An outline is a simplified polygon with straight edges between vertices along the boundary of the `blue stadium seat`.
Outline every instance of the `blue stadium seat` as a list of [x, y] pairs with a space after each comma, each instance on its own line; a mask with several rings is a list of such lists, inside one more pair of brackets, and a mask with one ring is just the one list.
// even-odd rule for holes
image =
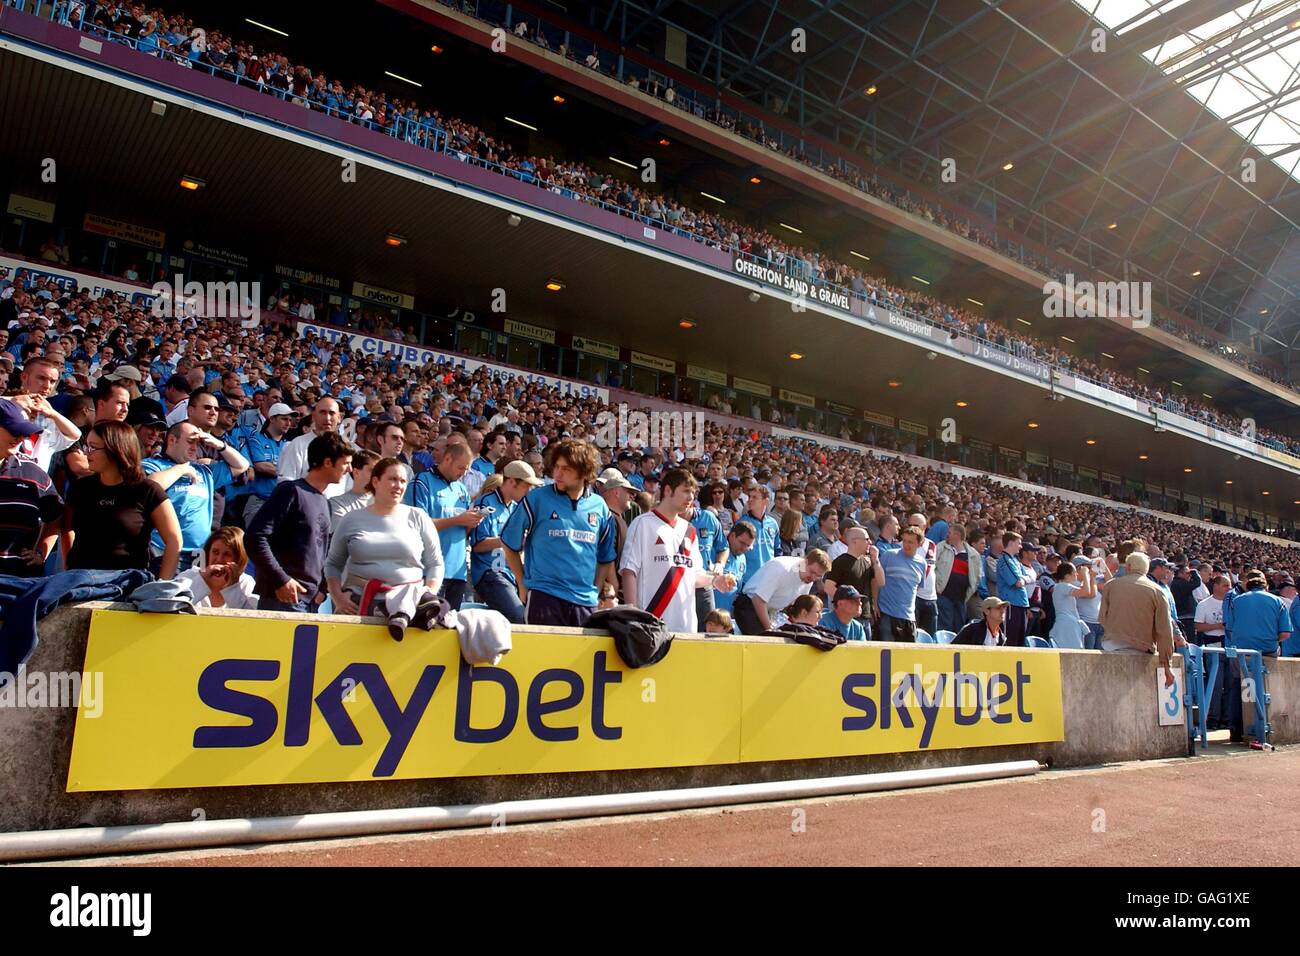
[[916, 643], [933, 644], [938, 643], [934, 636], [923, 630], [918, 629], [916, 633]]
[[1052, 646], [1049, 641], [1040, 637], [1030, 636], [1026, 638], [1026, 646], [1030, 648], [1044, 649], [1048, 649]]
[[951, 644], [955, 639], [957, 633], [950, 630], [939, 630], [934, 635], [937, 643], [942, 644]]

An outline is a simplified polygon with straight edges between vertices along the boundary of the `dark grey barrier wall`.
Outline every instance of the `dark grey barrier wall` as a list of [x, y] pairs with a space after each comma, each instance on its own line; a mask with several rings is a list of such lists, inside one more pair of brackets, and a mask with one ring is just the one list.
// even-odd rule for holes
[[[320, 812], [458, 804], [756, 782], [1027, 759], [1035, 759], [1060, 767], [1178, 756], [1187, 753], [1183, 728], [1157, 726], [1155, 658], [1080, 651], [1060, 652], [1065, 740], [1055, 743], [774, 762], [656, 769], [342, 783], [69, 794], [65, 788], [75, 720], [74, 708], [0, 708], [0, 831], [13, 831], [189, 821], [201, 814], [208, 819], [293, 815]], [[83, 666], [91, 610], [113, 605], [89, 604], [58, 610], [40, 625], [41, 644], [26, 668], [31, 672], [80, 672]], [[1300, 660], [1285, 660], [1269, 683], [1278, 743], [1300, 739], [1294, 704], [1300, 684]], [[206, 613], [238, 619], [249, 612], [215, 611]], [[278, 615], [284, 619], [313, 621], [313, 615]]]

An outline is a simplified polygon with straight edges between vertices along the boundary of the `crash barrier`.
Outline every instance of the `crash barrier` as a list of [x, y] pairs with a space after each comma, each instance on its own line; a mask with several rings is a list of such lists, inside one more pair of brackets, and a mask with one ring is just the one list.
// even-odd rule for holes
[[[1266, 748], [1273, 745], [1273, 729], [1270, 719], [1271, 694], [1268, 689], [1268, 676], [1280, 669], [1283, 659], [1273, 657], [1265, 658], [1259, 651], [1227, 647], [1206, 647], [1189, 644], [1179, 649], [1185, 661], [1183, 672], [1186, 678], [1184, 692], [1185, 711], [1190, 740], [1198, 740], [1202, 749], [1208, 747], [1208, 731], [1207, 724], [1211, 697], [1214, 693], [1220, 672], [1224, 672], [1225, 686], [1222, 693], [1222, 707], [1227, 708], [1229, 695], [1240, 695], [1244, 735]], [[1234, 686], [1227, 662], [1235, 658], [1241, 671], [1240, 687]]]
[[[455, 631], [411, 632], [399, 645], [372, 619], [208, 610], [199, 616], [137, 614], [123, 605], [85, 604], [59, 610], [40, 623], [40, 644], [21, 676], [25, 699], [0, 703], [0, 832], [452, 805], [835, 776], [1030, 759], [1061, 767], [1184, 755], [1187, 724], [1161, 725], [1155, 658], [1074, 651], [850, 643], [828, 652], [778, 639], [678, 636], [663, 661], [634, 671], [623, 664], [609, 635], [565, 629], [515, 628], [512, 651], [495, 666], [467, 667]], [[1273, 687], [1275, 740], [1296, 739], [1295, 722], [1279, 719], [1277, 681]], [[57, 699], [74, 674], [80, 683], [78, 700]], [[1285, 682], [1298, 683], [1300, 662], [1286, 661]]]

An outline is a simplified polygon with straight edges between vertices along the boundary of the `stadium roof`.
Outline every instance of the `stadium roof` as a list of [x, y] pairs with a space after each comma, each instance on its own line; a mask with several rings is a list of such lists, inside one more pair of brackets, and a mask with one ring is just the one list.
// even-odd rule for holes
[[[1300, 159], [1300, 95], [1287, 97], [1288, 91], [1295, 91], [1300, 67], [1300, 2], [1267, 3], [1262, 0], [1251, 0], [1202, 24], [1194, 25], [1142, 53], [1221, 119], [1230, 120], [1232, 128], [1295, 179]], [[1185, 4], [1190, 0], [1074, 0], [1119, 37]], [[1209, 58], [1205, 67], [1184, 73], [1183, 65], [1198, 55]], [[1211, 69], [1222, 63], [1227, 69]]]
[[[1295, 0], [1083, 0], [1098, 16], [1074, 0], [899, 0], [890, 4], [853, 0], [604, 0], [568, 14], [602, 28], [626, 46], [653, 46], [668, 24], [687, 35], [684, 67], [727, 93], [752, 101], [884, 170], [894, 169], [1075, 261], [1076, 269], [1154, 282], [1158, 300], [1234, 337], [1276, 352], [1300, 340], [1300, 244], [1300, 188], [1290, 175], [1296, 161], [1297, 33], [1288, 28], [1300, 18]], [[957, 182], [939, 181], [944, 158], [957, 161]], [[1242, 181], [1242, 159], [1256, 159], [1255, 181]], [[793, 50], [792, 30], [806, 30], [807, 52]], [[549, 17], [553, 8], [537, 4], [534, 12]]]

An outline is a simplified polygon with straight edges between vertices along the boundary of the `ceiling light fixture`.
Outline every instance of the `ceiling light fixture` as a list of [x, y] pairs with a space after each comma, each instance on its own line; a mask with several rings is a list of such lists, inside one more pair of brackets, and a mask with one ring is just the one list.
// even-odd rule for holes
[[1006, 162], [1002, 167], [1002, 171], [1011, 171], [1014, 167], [1014, 163], [1010, 162]]
[[1198, 277], [1202, 274], [1201, 270], [1197, 269], [1191, 273], [1192, 278], [1193, 277]]
[[1107, 229], [1112, 230], [1116, 229], [1118, 224], [1117, 222], [1113, 222], [1107, 225]]
[[866, 95], [870, 96], [874, 95], [877, 91], [877, 87], [873, 84], [868, 86], [865, 91]]
[[385, 75], [398, 80], [414, 86], [418, 88], [422, 88], [422, 84], [418, 82], [402, 76], [387, 70], [383, 71]]
[[793, 360], [800, 360], [804, 357], [802, 353], [796, 352], [789, 353], [789, 358]]
[[763, 181], [761, 178], [756, 176], [752, 176], [749, 181], [752, 184], [759, 184]]
[[726, 204], [726, 200], [701, 190], [700, 195], [722, 204]]
[[566, 101], [565, 97], [559, 94], [557, 94], [552, 97], [553, 102], [557, 104], [562, 104]]
[[1106, 352], [1102, 352], [1100, 353], [1103, 357], [1108, 358], [1113, 360], [1116, 357]]
[[899, 388], [901, 384], [900, 380], [892, 379], [887, 382], [888, 386], [892, 388]]
[[1036, 429], [1039, 427], [1039, 423], [1032, 421], [1027, 422], [1027, 427], [1031, 429]]
[[634, 164], [609, 155], [607, 158], [611, 161], [622, 166], [633, 169], [638, 169], [638, 167]]
[[435, 44], [431, 46], [431, 51], [435, 54], [440, 54], [444, 52], [444, 48], [439, 45]]
[[796, 227], [790, 225], [783, 222], [779, 222], [778, 224], [783, 227], [798, 234], [802, 234], [802, 230]]
[[967, 297], [967, 301], [978, 306], [983, 307], [984, 303], [981, 301], [973, 299], [974, 298]]
[[666, 138], [660, 138], [657, 143], [661, 146], [670, 146], [670, 140]]
[[865, 261], [870, 261], [870, 257], [853, 250], [850, 250], [850, 255], [851, 255], [864, 260]]
[[537, 132], [539, 131], [537, 127], [509, 116], [502, 117], [508, 122], [530, 130], [530, 131]]
[[916, 275], [912, 275], [911, 278], [927, 286], [931, 284], [930, 281], [921, 277]]
[[695, 321], [688, 318], [683, 318], [676, 324], [683, 329], [690, 329], [695, 328], [697, 324]]
[[251, 19], [245, 17], [245, 22], [255, 26], [277, 34], [284, 37], [288, 37], [289, 34], [281, 30]]
[[1061, 335], [1060, 338], [1064, 341], [1068, 342], [1072, 344], [1077, 344], [1074, 339], [1064, 335]]
[[545, 283], [545, 288], [550, 291], [555, 292], [563, 290], [565, 287], [565, 283], [560, 280], [552, 278]]
[[183, 188], [190, 191], [196, 191], [202, 188], [206, 185], [205, 181], [197, 177], [187, 176], [182, 176], [178, 184]]
[[1086, 444], [1091, 446], [1097, 444], [1097, 439], [1093, 438], [1088, 438], [1084, 440]]
[[408, 240], [404, 237], [395, 233], [390, 233], [386, 235], [384, 242], [387, 246], [394, 247], [399, 247], [407, 244]]
[[1022, 318], [1016, 317], [1016, 321], [1024, 325], [1029, 326], [1033, 325], [1028, 321]]
[[1140, 461], [1144, 461], [1148, 460], [1149, 456], [1146, 454], [1140, 454], [1138, 457]]
[[959, 400], [955, 403], [956, 407], [963, 408], [967, 408], [969, 403], [963, 400]]

